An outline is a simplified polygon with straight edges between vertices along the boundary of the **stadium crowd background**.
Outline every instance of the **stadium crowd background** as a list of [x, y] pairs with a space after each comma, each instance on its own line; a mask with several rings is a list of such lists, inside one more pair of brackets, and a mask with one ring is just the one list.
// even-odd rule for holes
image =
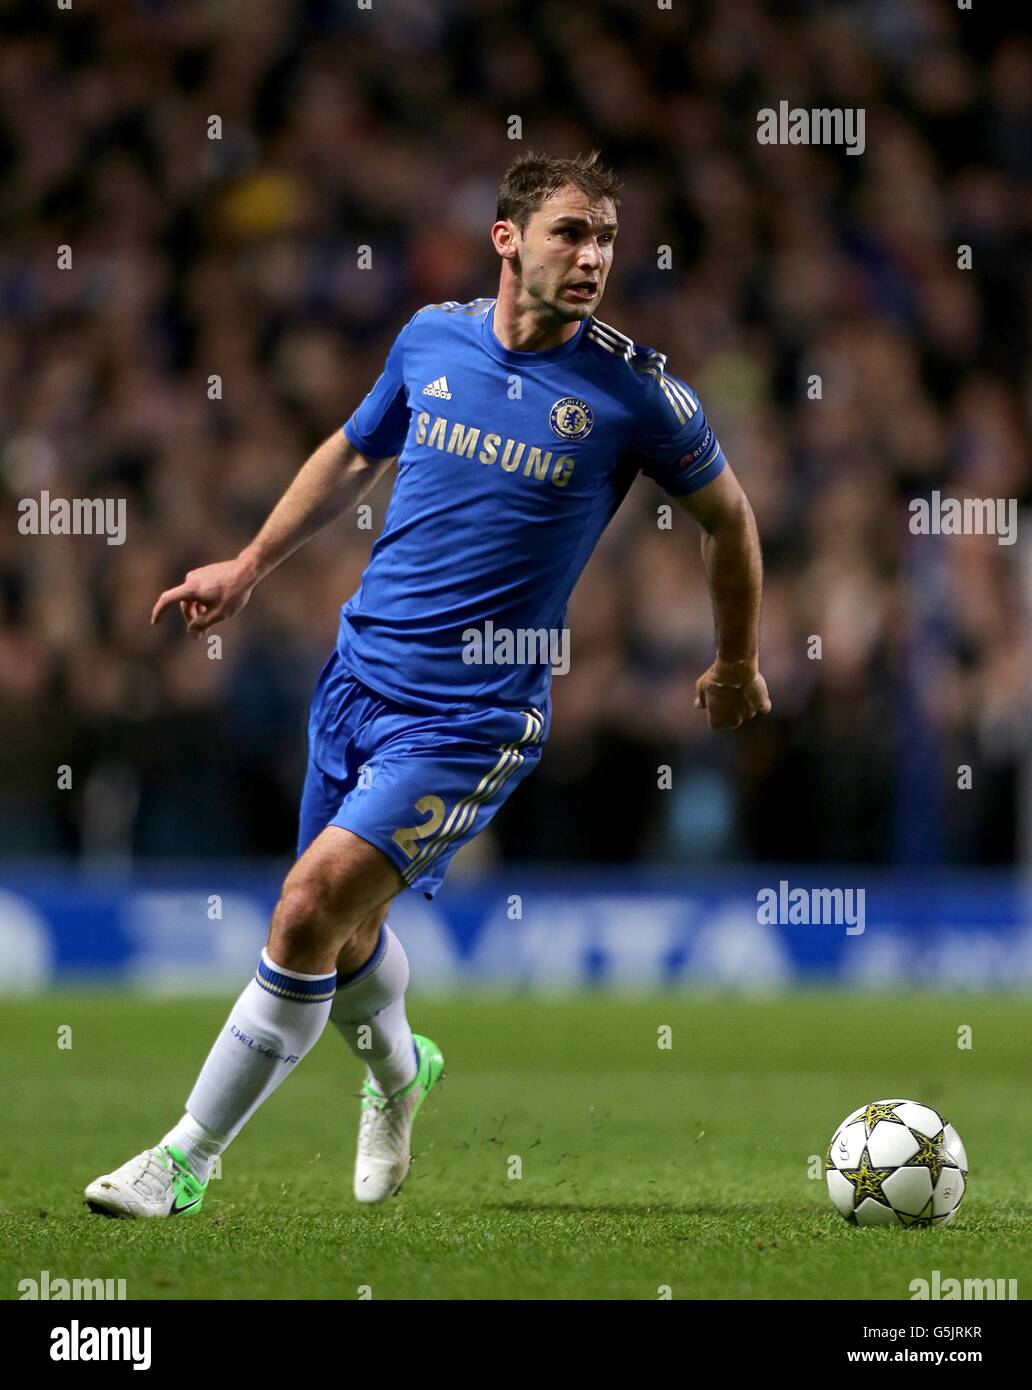
[[[763, 660], [775, 712], [734, 735], [714, 735], [692, 705], [695, 679], [712, 657], [711, 620], [693, 522], [657, 527], [661, 492], [639, 479], [571, 603], [572, 671], [554, 682], [554, 730], [542, 762], [474, 853], [523, 860], [1006, 862], [1015, 855], [1022, 767], [1029, 755], [1032, 649], [1022, 543], [910, 536], [907, 500], [930, 492], [1028, 500], [1032, 53], [1027, 37], [994, 31], [986, 15], [936, 3], [650, 5], [378, 0], [365, 12], [352, 3], [95, 3], [60, 12], [27, 1], [7, 7], [0, 67], [0, 853], [160, 857], [289, 853], [295, 838], [307, 699], [384, 513], [387, 488], [375, 494], [373, 533], [346, 519], [307, 545], [256, 592], [246, 613], [221, 629], [223, 659], [186, 640], [179, 620], [147, 625], [153, 599], [189, 568], [237, 553], [313, 447], [347, 417], [377, 375], [395, 333], [419, 305], [495, 293], [498, 266], [487, 236], [500, 172], [526, 146], [568, 155], [597, 145], [625, 182], [614, 270], [598, 317], [669, 355], [669, 369], [695, 387], [755, 508], [767, 557]], [[46, 489], [54, 496], [127, 498], [127, 542], [19, 535], [17, 503]], [[784, 99], [791, 105], [864, 107], [866, 151], [758, 145], [755, 113]], [[973, 270], [957, 270], [958, 245], [972, 246]], [[972, 765], [972, 789], [957, 790], [957, 765]], [[55, 268], [60, 244], [73, 247], [73, 269]], [[522, 144], [506, 138], [510, 116], [522, 118]], [[673, 269], [656, 269], [660, 244], [672, 247]], [[372, 247], [372, 269], [356, 268], [358, 246]], [[807, 399], [810, 374], [823, 379], [823, 399]], [[222, 377], [222, 400], [207, 399], [210, 374]], [[673, 768], [672, 790], [656, 787], [661, 764]], [[57, 789], [62, 764], [73, 768], [73, 789]]]

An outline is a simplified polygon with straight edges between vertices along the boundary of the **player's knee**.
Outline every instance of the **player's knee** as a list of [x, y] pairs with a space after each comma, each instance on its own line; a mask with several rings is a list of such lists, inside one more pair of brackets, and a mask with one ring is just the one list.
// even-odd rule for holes
[[327, 948], [342, 939], [346, 934], [349, 925], [334, 894], [318, 882], [308, 879], [285, 884], [272, 918], [270, 939], [291, 954]]

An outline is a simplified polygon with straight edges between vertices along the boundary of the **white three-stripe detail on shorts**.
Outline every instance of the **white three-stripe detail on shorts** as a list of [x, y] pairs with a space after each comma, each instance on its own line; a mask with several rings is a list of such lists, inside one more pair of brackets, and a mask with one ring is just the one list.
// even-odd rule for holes
[[491, 797], [525, 763], [524, 755], [518, 751], [522, 745], [539, 742], [543, 732], [544, 722], [541, 713], [534, 709], [522, 711], [527, 722], [524, 733], [517, 742], [505, 745], [500, 749], [500, 757], [492, 769], [481, 780], [474, 792], [456, 804], [441, 831], [424, 845], [415, 858], [403, 871], [402, 877], [409, 884], [436, 859], [445, 848], [463, 833], [475, 819], [478, 807]]

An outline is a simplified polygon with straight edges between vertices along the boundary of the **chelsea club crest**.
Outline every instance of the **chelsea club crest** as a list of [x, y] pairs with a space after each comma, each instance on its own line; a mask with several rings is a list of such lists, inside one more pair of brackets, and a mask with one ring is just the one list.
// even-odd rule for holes
[[555, 434], [564, 440], [578, 440], [586, 438], [591, 431], [594, 422], [592, 410], [585, 400], [566, 396], [554, 403], [550, 413], [550, 425]]

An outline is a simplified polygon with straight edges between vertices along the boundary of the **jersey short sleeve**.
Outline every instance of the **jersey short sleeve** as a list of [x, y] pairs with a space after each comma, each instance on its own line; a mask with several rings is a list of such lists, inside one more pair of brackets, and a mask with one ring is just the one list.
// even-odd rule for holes
[[400, 331], [389, 352], [381, 375], [343, 427], [344, 434], [359, 452], [372, 460], [393, 457], [400, 454], [408, 433], [410, 412], [404, 377], [404, 357], [405, 341], [411, 326], [411, 319]]
[[643, 473], [658, 483], [671, 496], [685, 496], [714, 480], [724, 468], [726, 460], [717, 438], [707, 421], [698, 399], [683, 381], [663, 372], [659, 366], [646, 367], [639, 370], [642, 387], [631, 450]]

